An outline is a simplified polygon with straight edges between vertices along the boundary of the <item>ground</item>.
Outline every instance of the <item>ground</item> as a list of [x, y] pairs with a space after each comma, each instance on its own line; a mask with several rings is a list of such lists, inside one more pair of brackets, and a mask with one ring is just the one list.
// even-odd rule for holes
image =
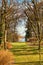
[[41, 45], [41, 53], [40, 51], [41, 55], [41, 59], [39, 62], [39, 54], [38, 46], [36, 45], [31, 45], [30, 43], [30, 45], [27, 43], [22, 43], [18, 42], [20, 43], [16, 42], [14, 43], [12, 43], [13, 48], [10, 50], [13, 52], [14, 56], [14, 64], [17, 65], [40, 65], [39, 63], [41, 61], [41, 64], [42, 65], [43, 65], [43, 45]]

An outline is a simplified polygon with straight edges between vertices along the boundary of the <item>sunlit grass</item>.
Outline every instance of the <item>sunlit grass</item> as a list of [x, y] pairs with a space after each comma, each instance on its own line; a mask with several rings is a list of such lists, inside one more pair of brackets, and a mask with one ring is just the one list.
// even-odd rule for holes
[[[26, 42], [24, 43], [14, 42], [16, 43], [12, 43], [13, 48], [10, 50], [13, 52], [15, 60], [15, 63], [28, 62], [35, 62], [39, 61], [39, 53], [38, 46], [29, 46]], [[43, 46], [41, 46], [41, 53], [43, 53]], [[41, 54], [41, 61], [43, 61], [43, 54]], [[18, 63], [17, 65], [19, 65]], [[20, 65], [22, 65], [21, 63]], [[29, 65], [28, 63], [27, 65]], [[25, 63], [25, 65], [26, 65], [26, 64]], [[30, 65], [31, 65], [31, 64], [30, 63]]]

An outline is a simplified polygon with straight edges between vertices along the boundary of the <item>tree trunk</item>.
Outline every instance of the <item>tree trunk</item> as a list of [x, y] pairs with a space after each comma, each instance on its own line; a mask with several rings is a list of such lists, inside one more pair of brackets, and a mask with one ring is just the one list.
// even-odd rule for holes
[[39, 65], [41, 65], [41, 48], [40, 43], [41, 43], [39, 39]]

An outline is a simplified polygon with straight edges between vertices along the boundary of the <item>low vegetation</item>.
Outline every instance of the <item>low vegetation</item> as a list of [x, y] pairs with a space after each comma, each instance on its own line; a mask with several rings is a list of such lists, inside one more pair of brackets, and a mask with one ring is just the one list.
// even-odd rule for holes
[[14, 57], [12, 53], [10, 51], [6, 50], [0, 50], [0, 65], [14, 65], [12, 64], [14, 61]]
[[[10, 50], [13, 52], [15, 60], [15, 65], [37, 65], [35, 64], [40, 65], [39, 61], [41, 61], [41, 65], [43, 65], [43, 46], [41, 44], [41, 53], [40, 51], [41, 55], [41, 60], [39, 60], [39, 53], [38, 46], [32, 45], [31, 46], [28, 41], [28, 44], [25, 43], [20, 43], [16, 42], [18, 43], [12, 43], [13, 48]], [[32, 44], [32, 43], [31, 42], [31, 44]]]

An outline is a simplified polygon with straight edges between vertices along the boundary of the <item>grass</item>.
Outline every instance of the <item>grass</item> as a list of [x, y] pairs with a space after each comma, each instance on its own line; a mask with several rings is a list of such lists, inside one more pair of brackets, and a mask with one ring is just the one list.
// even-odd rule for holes
[[[26, 43], [22, 43], [14, 42], [16, 43], [12, 43], [13, 48], [10, 50], [13, 52], [15, 60], [14, 58], [15, 63], [14, 61], [15, 65], [39, 65], [39, 53], [38, 46], [31, 46]], [[43, 59], [43, 46], [41, 46], [41, 65], [43, 65], [43, 61], [42, 63]]]

